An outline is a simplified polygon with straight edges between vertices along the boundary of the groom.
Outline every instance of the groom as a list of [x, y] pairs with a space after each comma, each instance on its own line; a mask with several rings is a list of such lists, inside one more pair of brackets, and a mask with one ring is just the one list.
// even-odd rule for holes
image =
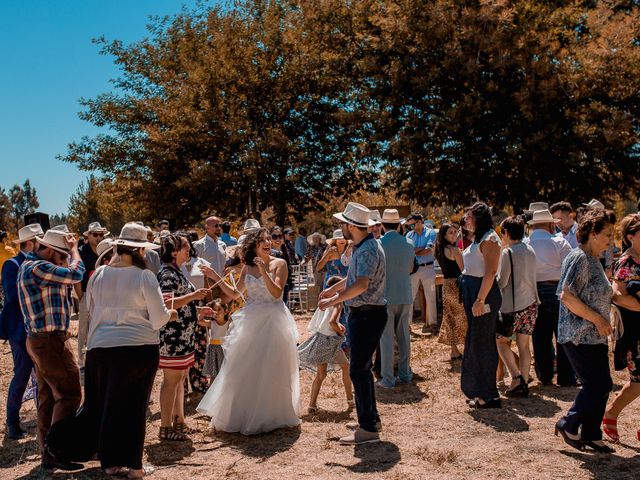
[[341, 438], [340, 443], [346, 445], [380, 442], [381, 421], [377, 411], [371, 361], [387, 321], [387, 312], [385, 294], [385, 254], [380, 244], [367, 229], [376, 222], [369, 220], [369, 209], [362, 205], [350, 202], [342, 213], [337, 213], [333, 216], [339, 220], [345, 238], [354, 242], [353, 253], [346, 278], [320, 294], [319, 309], [324, 310], [331, 306], [344, 302], [349, 307], [348, 326], [351, 352], [350, 367], [350, 376], [354, 386], [356, 407], [358, 422], [346, 426], [355, 429], [351, 435]]

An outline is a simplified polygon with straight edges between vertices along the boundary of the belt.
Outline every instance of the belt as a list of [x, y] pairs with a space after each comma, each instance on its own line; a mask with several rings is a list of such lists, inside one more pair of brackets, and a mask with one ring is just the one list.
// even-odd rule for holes
[[542, 285], [542, 286], [546, 285], [551, 286], [557, 286], [559, 282], [559, 280], [550, 280], [548, 281], [543, 281], [537, 282], [537, 285]]
[[361, 305], [363, 306], [353, 307], [349, 307], [350, 310], [357, 312], [375, 311], [379, 311], [385, 309], [386, 309], [386, 305]]
[[210, 345], [222, 345], [222, 340], [215, 339], [211, 339], [213, 340], [210, 340]]
[[434, 265], [434, 261], [430, 261], [432, 262], [421, 263], [423, 264], [419, 264], [418, 263], [419, 267], [425, 266], [429, 266]]
[[62, 336], [67, 337], [69, 336], [67, 331], [59, 330], [54, 330], [56, 331], [44, 332], [38, 332], [30, 331], [28, 332], [28, 336], [34, 338], [44, 338], [54, 336]]

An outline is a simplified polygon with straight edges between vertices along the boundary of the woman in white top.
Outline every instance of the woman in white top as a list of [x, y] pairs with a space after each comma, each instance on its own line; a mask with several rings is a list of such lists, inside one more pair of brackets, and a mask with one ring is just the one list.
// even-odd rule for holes
[[177, 319], [177, 311], [166, 309], [156, 276], [145, 267], [144, 249], [158, 247], [146, 241], [146, 228], [134, 223], [128, 223], [123, 227], [120, 237], [114, 243], [117, 253], [111, 264], [99, 267], [90, 279], [87, 288], [87, 303], [90, 316], [85, 376], [85, 396], [84, 409], [95, 423], [99, 460], [107, 475], [127, 473], [129, 478], [139, 478], [145, 475], [142, 463], [147, 407], [159, 361], [159, 329], [171, 319]]
[[462, 361], [461, 387], [463, 392], [470, 400], [469, 404], [476, 408], [501, 408], [501, 403], [496, 384], [496, 371], [498, 363], [498, 356], [496, 344], [496, 329], [498, 314], [502, 301], [496, 278], [500, 255], [500, 239], [494, 230], [490, 209], [485, 203], [477, 202], [466, 213], [464, 219], [467, 231], [473, 232], [474, 242], [463, 251], [464, 268], [461, 279], [461, 290], [468, 323], [464, 354]]
[[[531, 246], [522, 242], [525, 228], [524, 220], [519, 216], [510, 216], [501, 223], [502, 237], [506, 247], [502, 251], [498, 282], [502, 292], [502, 318], [498, 324], [496, 341], [500, 357], [509, 370], [512, 380], [510, 387], [506, 392], [506, 396], [529, 396], [528, 384], [531, 361], [530, 341], [535, 325], [539, 303], [536, 280], [536, 254]], [[510, 338], [515, 333], [519, 356], [519, 363], [510, 347], [511, 342]]]

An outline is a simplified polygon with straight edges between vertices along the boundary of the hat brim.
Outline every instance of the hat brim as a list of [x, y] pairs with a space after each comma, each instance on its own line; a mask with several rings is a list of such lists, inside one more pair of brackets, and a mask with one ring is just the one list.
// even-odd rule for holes
[[355, 222], [352, 220], [347, 218], [341, 213], [336, 213], [332, 216], [342, 222], [362, 228], [364, 228], [376, 225], [376, 222], [370, 219], [368, 219], [367, 223], [359, 223]]
[[114, 245], [119, 245], [131, 247], [136, 248], [146, 248], [156, 250], [160, 248], [158, 244], [145, 241], [138, 242], [130, 240], [122, 239], [115, 239], [113, 242]]
[[393, 224], [402, 224], [407, 221], [406, 220], [405, 218], [393, 219], [386, 219], [382, 218], [381, 221], [381, 223]]
[[83, 233], [83, 236], [86, 236], [91, 233], [103, 233], [105, 236], [110, 234], [110, 230], [109, 232], [106, 228], [101, 228], [103, 229], [88, 230]]
[[534, 221], [535, 220], [530, 220], [526, 223], [529, 225], [544, 224], [552, 223], [556, 224], [560, 223], [560, 220], [558, 219], [554, 219], [552, 220], [540, 220]]
[[35, 237], [37, 242], [42, 245], [43, 245], [48, 248], [50, 248], [60, 253], [62, 253], [68, 255], [72, 252], [71, 251], [51, 244], [42, 240], [41, 238], [37, 237]]
[[34, 240], [39, 238], [39, 235], [35, 235], [31, 236], [27, 237], [29, 238], [19, 239], [13, 240], [12, 243], [16, 244], [20, 244], [24, 242]]

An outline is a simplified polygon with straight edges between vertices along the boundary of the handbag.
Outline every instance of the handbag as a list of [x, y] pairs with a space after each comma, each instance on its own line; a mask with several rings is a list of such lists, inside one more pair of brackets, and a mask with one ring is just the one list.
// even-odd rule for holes
[[624, 327], [622, 319], [621, 311], [616, 305], [612, 303], [610, 310], [610, 323], [612, 328], [612, 332], [611, 337], [614, 342], [619, 340], [624, 334]]
[[[515, 311], [514, 312], [504, 313], [500, 314], [496, 330], [497, 335], [505, 337], [510, 337], [514, 334], [515, 315]], [[510, 266], [512, 302], [513, 308], [515, 309], [515, 286], [512, 253], [511, 249], [507, 249], [508, 254], [509, 256]]]

